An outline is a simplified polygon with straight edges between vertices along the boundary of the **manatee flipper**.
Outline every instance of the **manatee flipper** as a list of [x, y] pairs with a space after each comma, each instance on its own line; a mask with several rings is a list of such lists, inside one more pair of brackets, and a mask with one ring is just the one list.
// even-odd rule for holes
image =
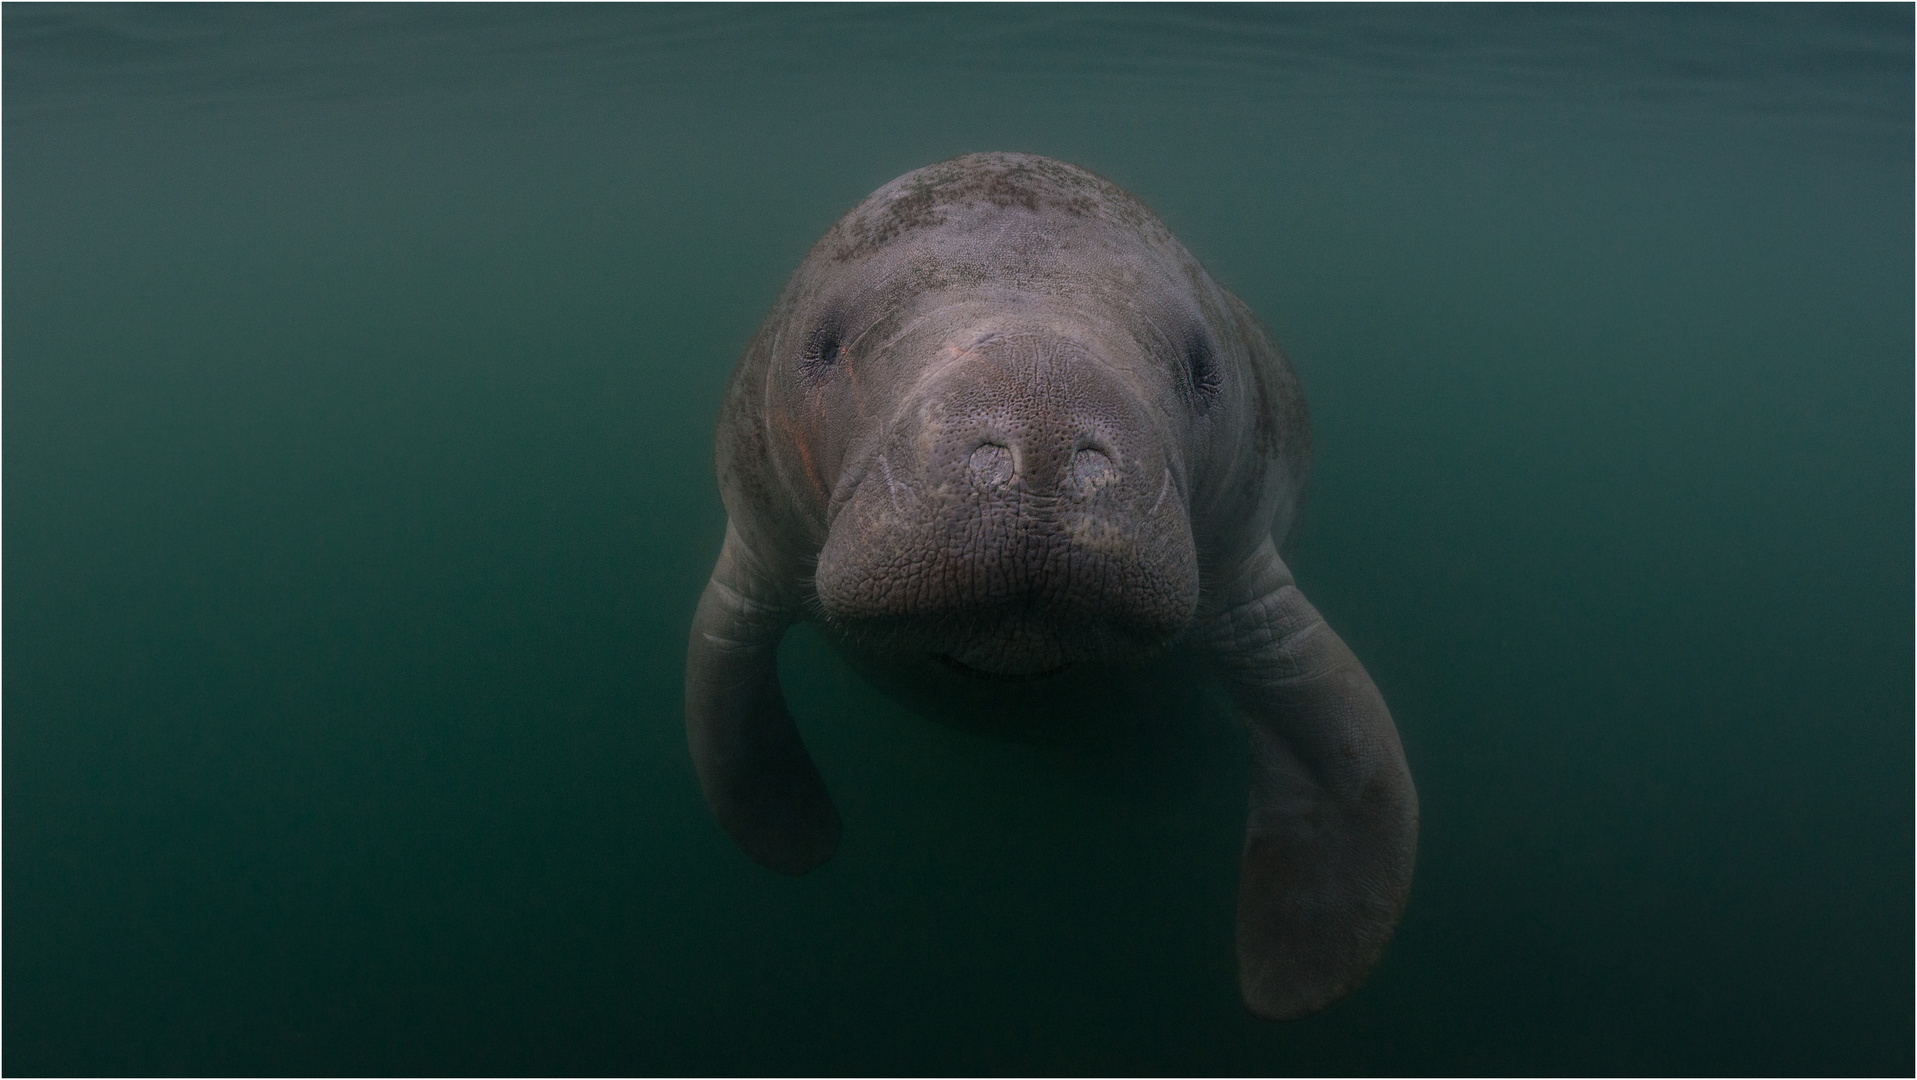
[[686, 673], [686, 721], [689, 746], [703, 792], [713, 815], [736, 844], [758, 863], [784, 874], [803, 874], [828, 861], [837, 849], [841, 828], [839, 816], [784, 701], [777, 674], [776, 647], [793, 618], [779, 591], [757, 567], [737, 533], [729, 527], [724, 547], [697, 610], [691, 630]]
[[1406, 903], [1415, 857], [1418, 816], [1417, 797], [1395, 726], [1381, 695], [1355, 656], [1302, 595], [1269, 539], [1240, 574], [1227, 610], [1207, 626], [1207, 643], [1218, 671], [1241, 711], [1250, 734], [1253, 780], [1238, 902], [1237, 947], [1242, 995], [1250, 1011], [1269, 1020], [1291, 1020], [1314, 1013], [1359, 986], [1387, 943]]

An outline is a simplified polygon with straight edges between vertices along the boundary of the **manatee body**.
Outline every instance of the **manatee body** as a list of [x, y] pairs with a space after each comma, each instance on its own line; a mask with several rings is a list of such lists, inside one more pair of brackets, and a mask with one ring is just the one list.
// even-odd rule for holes
[[718, 822], [750, 857], [779, 872], [803, 874], [835, 853], [841, 821], [784, 703], [774, 657], [783, 632], [800, 619], [816, 621], [862, 672], [915, 705], [976, 721], [1057, 706], [1069, 689], [1194, 658], [1228, 691], [1249, 733], [1254, 777], [1241, 871], [1237, 937], [1241, 990], [1251, 1011], [1274, 1020], [1307, 1016], [1356, 987], [1381, 953], [1406, 903], [1416, 848], [1417, 798], [1392, 719], [1372, 679], [1298, 589], [1274, 542], [1291, 528], [1309, 470], [1309, 419], [1292, 369], [1244, 303], [1214, 280], [1147, 207], [1115, 185], [1074, 166], [1037, 156], [994, 153], [965, 156], [900, 176], [850, 211], [810, 251], [739, 361], [720, 419], [715, 458], [729, 529], [691, 630], [686, 686], [688, 740], [703, 791]]

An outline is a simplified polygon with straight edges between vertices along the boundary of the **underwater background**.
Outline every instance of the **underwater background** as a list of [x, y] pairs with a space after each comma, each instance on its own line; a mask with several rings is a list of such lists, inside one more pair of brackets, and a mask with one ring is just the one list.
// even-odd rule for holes
[[[4, 1024], [0, 1068], [23, 1073], [1906, 1073], [1913, 1070], [1913, 7], [72, 7], [8, 4], [1, 16], [4, 118]], [[1232, 939], [1248, 767], [1228, 716], [1202, 699], [1179, 737], [1079, 754], [983, 739], [918, 719], [859, 682], [809, 629], [783, 646], [788, 697], [847, 823], [839, 856], [801, 880], [755, 867], [709, 819], [684, 748], [680, 689], [687, 625], [725, 528], [710, 462], [718, 400], [735, 358], [812, 241], [873, 188], [918, 165], [997, 148], [1077, 162], [1137, 193], [1267, 324], [1301, 373], [1316, 428], [1316, 476], [1291, 562], [1305, 591], [1366, 664], [1392, 706], [1423, 801], [1420, 858], [1405, 921], [1367, 986], [1313, 1020], [1266, 1025], [1239, 1004]]]

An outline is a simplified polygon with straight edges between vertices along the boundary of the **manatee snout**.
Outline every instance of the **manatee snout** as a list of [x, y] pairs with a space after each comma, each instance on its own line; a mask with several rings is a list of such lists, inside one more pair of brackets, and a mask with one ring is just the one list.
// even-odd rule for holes
[[961, 348], [887, 421], [854, 490], [833, 515], [817, 567], [817, 596], [831, 627], [879, 652], [926, 654], [964, 673], [991, 676], [1039, 676], [1085, 660], [1113, 661], [1146, 654], [1166, 646], [1192, 621], [1200, 577], [1172, 441], [1123, 368], [1094, 344], [1066, 335], [997, 333]]

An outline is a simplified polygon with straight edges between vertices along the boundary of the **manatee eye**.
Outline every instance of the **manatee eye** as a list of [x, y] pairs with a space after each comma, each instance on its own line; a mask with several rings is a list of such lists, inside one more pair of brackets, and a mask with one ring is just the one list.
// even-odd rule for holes
[[828, 324], [815, 329], [808, 337], [801, 354], [801, 369], [808, 374], [823, 375], [839, 361], [843, 348], [838, 330], [835, 325]]
[[1194, 405], [1202, 411], [1217, 395], [1221, 387], [1221, 377], [1208, 341], [1201, 333], [1193, 336], [1186, 347], [1185, 362], [1189, 390]]

